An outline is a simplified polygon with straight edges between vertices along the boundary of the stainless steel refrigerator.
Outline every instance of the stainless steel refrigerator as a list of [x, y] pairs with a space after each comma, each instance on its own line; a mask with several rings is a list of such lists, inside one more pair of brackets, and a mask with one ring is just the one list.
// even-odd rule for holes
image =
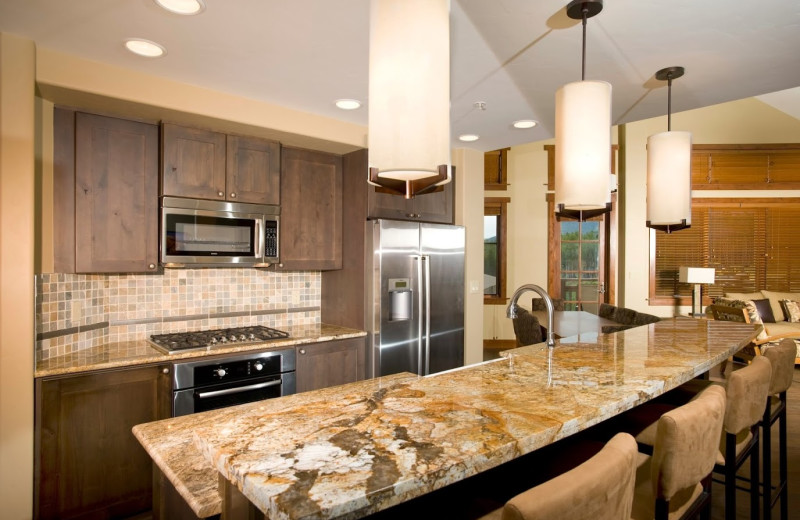
[[406, 371], [424, 375], [462, 366], [464, 361], [464, 262], [465, 240], [464, 228], [459, 226], [387, 220], [367, 221], [366, 238], [366, 322], [368, 333], [367, 375], [374, 377]]

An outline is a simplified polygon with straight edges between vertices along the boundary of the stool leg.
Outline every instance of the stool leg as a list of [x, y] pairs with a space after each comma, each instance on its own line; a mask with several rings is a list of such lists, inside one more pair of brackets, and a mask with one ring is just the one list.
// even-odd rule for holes
[[726, 432], [726, 448], [724, 472], [725, 476], [725, 520], [736, 520], [736, 452], [735, 448], [736, 444], [736, 436]]
[[[759, 483], [759, 452], [760, 448], [758, 444], [759, 429], [757, 425], [753, 428], [755, 439], [755, 443], [751, 451], [750, 469], [751, 487], [750, 491], [751, 511], [751, 519], [757, 520], [759, 516], [759, 498], [760, 494]], [[735, 480], [734, 482], [734, 493], [735, 491]]]
[[[781, 508], [781, 520], [788, 520], [788, 479], [787, 456], [787, 428], [786, 407], [784, 406], [778, 419], [779, 425], [779, 472], [780, 477], [779, 486], [781, 486], [780, 496]], [[780, 397], [781, 401], [786, 402], [786, 392], [781, 392]]]
[[763, 471], [762, 477], [763, 481], [762, 505], [764, 520], [771, 520], [772, 493], [771, 480], [771, 428], [770, 417], [771, 413], [770, 398], [768, 398], [766, 407], [762, 422], [763, 463], [762, 461]]

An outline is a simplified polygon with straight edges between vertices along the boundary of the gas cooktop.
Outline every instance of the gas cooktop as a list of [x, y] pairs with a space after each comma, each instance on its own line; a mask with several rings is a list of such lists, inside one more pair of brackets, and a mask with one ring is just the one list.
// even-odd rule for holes
[[168, 354], [191, 350], [201, 350], [230, 345], [245, 345], [290, 337], [287, 332], [263, 326], [252, 326], [248, 327], [241, 327], [190, 332], [150, 335], [150, 343], [157, 349]]

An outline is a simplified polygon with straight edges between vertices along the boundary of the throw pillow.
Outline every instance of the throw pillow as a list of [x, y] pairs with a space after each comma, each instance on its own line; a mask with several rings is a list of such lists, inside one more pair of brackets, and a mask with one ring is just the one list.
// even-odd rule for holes
[[755, 299], [757, 300], [752, 300], [755, 305], [759, 315], [763, 323], [774, 323], [776, 322], [769, 299]]
[[800, 322], [800, 305], [797, 301], [787, 300], [779, 300], [783, 310], [788, 322]]

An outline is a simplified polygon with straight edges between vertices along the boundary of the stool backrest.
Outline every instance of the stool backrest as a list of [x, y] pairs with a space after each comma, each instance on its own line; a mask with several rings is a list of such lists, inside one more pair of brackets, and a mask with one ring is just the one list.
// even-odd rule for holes
[[726, 410], [724, 428], [727, 433], [736, 434], [752, 426], [760, 421], [763, 415], [769, 390], [772, 370], [770, 360], [763, 356], [756, 356], [749, 366], [731, 372], [726, 387], [727, 395]]
[[789, 338], [785, 338], [775, 347], [771, 347], [765, 350], [764, 357], [770, 360], [772, 368], [772, 373], [769, 391], [769, 395], [775, 395], [788, 390], [792, 383], [794, 373], [795, 361], [797, 357], [797, 346], [794, 339]]
[[654, 496], [664, 500], [669, 500], [679, 491], [696, 485], [712, 472], [718, 451], [726, 407], [726, 391], [721, 385], [711, 385], [691, 401], [662, 415], [658, 422], [651, 467], [651, 478]]

